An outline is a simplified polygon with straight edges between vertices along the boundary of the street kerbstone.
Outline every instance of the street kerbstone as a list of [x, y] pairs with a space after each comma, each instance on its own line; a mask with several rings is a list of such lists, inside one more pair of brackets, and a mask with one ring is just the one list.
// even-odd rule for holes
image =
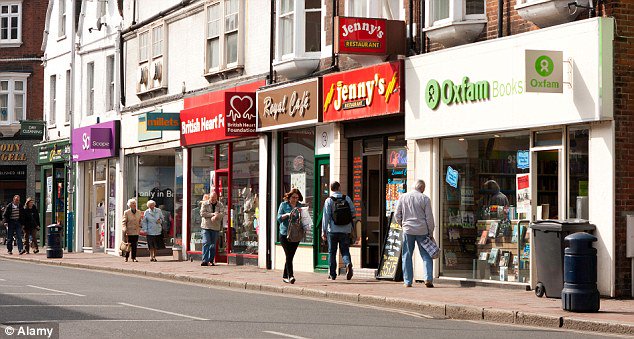
[[418, 301], [405, 299], [400, 298], [386, 297], [384, 306], [392, 308], [406, 310], [419, 312], [420, 308], [420, 304]]
[[247, 290], [251, 290], [260, 291], [261, 289], [261, 284], [257, 283], [249, 282], [246, 283], [246, 288]]
[[419, 307], [419, 311], [423, 314], [437, 318], [446, 318], [446, 306], [444, 303], [440, 303], [426, 302], [422, 301], [424, 302], [420, 302]]
[[330, 299], [342, 301], [358, 303], [359, 301], [359, 294], [357, 293], [340, 292], [336, 292], [328, 291], [326, 296]]
[[261, 288], [260, 289], [261, 291], [277, 293], [282, 293], [283, 291], [281, 286], [272, 285], [266, 284], [261, 284]]
[[359, 297], [359, 303], [369, 305], [380, 306], [384, 307], [386, 303], [386, 298], [385, 296], [381, 296], [365, 295], [360, 294]]
[[304, 288], [302, 293], [306, 296], [320, 298], [327, 298], [327, 292], [323, 290], [319, 290], [315, 289]]
[[300, 287], [286, 286], [282, 288], [284, 294], [302, 295], [303, 293], [303, 288]]
[[501, 310], [485, 308], [483, 311], [483, 319], [487, 321], [495, 322], [500, 323], [515, 323], [515, 312], [508, 310]]
[[562, 328], [574, 330], [598, 332], [619, 334], [634, 335], [634, 326], [623, 324], [609, 322], [605, 322], [593, 321], [581, 319], [563, 317], [563, 323]]
[[523, 312], [517, 312], [516, 317], [516, 323], [526, 325], [544, 327], [552, 327], [557, 328], [561, 327], [563, 322], [563, 318], [555, 316], [540, 314], [531, 313]]
[[244, 289], [246, 289], [246, 282], [234, 281], [229, 281], [229, 286], [233, 288]]
[[446, 316], [452, 319], [475, 320], [483, 320], [483, 308], [479, 307], [462, 305], [452, 305], [448, 304], [446, 307]]

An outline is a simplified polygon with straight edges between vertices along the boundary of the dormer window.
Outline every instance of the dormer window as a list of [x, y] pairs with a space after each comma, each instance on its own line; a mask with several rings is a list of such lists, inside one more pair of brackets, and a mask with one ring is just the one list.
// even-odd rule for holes
[[442, 44], [446, 47], [451, 47], [475, 41], [481, 33], [487, 22], [485, 8], [485, 0], [428, 0], [425, 4], [425, 11], [427, 14], [425, 22], [425, 31], [430, 40]]
[[167, 28], [165, 23], [161, 22], [157, 22], [138, 34], [138, 46], [139, 50], [138, 55], [138, 59], [139, 66], [137, 72], [137, 93], [143, 93], [160, 89], [165, 89], [166, 85], [165, 76], [165, 61], [166, 42], [165, 38]]

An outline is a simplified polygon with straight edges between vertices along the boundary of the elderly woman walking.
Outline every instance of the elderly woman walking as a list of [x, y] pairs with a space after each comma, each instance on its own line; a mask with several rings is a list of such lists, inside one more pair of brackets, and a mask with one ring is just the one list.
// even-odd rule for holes
[[142, 219], [142, 212], [137, 209], [137, 203], [135, 199], [129, 199], [127, 203], [128, 208], [124, 213], [122, 223], [122, 228], [126, 238], [126, 242], [130, 243], [130, 251], [125, 253], [125, 261], [127, 262], [129, 258], [131, 252], [133, 262], [137, 262], [136, 258], [139, 235]]
[[150, 261], [155, 262], [157, 261], [156, 254], [157, 249], [161, 248], [160, 242], [163, 242], [162, 233], [162, 222], [163, 214], [161, 210], [156, 207], [156, 201], [150, 200], [146, 203], [148, 208], [144, 213], [142, 224], [142, 230], [147, 234], [147, 242], [150, 255]]

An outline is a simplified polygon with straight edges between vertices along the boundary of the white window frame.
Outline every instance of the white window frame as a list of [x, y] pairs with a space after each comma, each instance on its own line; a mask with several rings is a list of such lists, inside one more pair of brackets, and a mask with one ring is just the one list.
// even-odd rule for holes
[[71, 89], [72, 73], [70, 69], [68, 69], [67, 71], [66, 69], [65, 84], [65, 124], [70, 124], [71, 116]]
[[[8, 90], [4, 91], [0, 89], [0, 94], [8, 94], [7, 111], [7, 121], [0, 121], [0, 125], [8, 125], [20, 123], [20, 119], [15, 119], [15, 94], [22, 94], [22, 107], [23, 115], [22, 120], [26, 120], [27, 104], [27, 89], [28, 84], [27, 79], [30, 74], [18, 73], [0, 73], [0, 81], [8, 81]], [[23, 81], [23, 89], [20, 91], [15, 90], [15, 81]]]
[[59, 3], [58, 27], [58, 37], [60, 40], [64, 38], [65, 38], [66, 33], [65, 35], [67, 13], [66, 6], [66, 0], [60, 0]]
[[[150, 56], [152, 60], [162, 57], [164, 54], [165, 44], [164, 46], [165, 38], [165, 30], [163, 24], [153, 26], [150, 30], [151, 34], [150, 35], [150, 43], [148, 44], [149, 48]], [[155, 34], [156, 32], [160, 32], [160, 37], [156, 37]], [[161, 49], [157, 52], [159, 53], [155, 52], [157, 46]]]
[[425, 11], [426, 15], [425, 22], [425, 28], [435, 27], [449, 25], [457, 22], [481, 20], [486, 21], [486, 0], [482, 0], [484, 3], [484, 14], [478, 14], [466, 15], [466, 0], [445, 0], [449, 2], [449, 18], [433, 21], [433, 14], [434, 8], [432, 0], [427, 0], [425, 3]]
[[[405, 20], [405, 0], [398, 0], [399, 3], [398, 8], [390, 8], [392, 16], [391, 18], [388, 14], [388, 9], [389, 3], [384, 0], [349, 0], [345, 2], [345, 15], [352, 17], [377, 18], [382, 18], [392, 20]], [[353, 2], [365, 3], [365, 13], [354, 13]]]
[[95, 114], [95, 66], [95, 62], [88, 62], [86, 65], [86, 116], [91, 116]]
[[[205, 45], [204, 60], [205, 70], [204, 74], [208, 75], [238, 68], [244, 65], [244, 49], [245, 15], [244, 13], [246, 8], [244, 0], [238, 0], [238, 8], [237, 12], [238, 22], [236, 29], [227, 30], [226, 19], [235, 13], [227, 14], [227, 0], [220, 0], [208, 3], [205, 7], [204, 13], [205, 17]], [[209, 35], [209, 24], [211, 21], [209, 15], [209, 8], [213, 6], [219, 6], [218, 28], [218, 34], [213, 36]], [[237, 56], [236, 61], [232, 62], [228, 61], [227, 37], [231, 34], [237, 34]], [[219, 60], [217, 66], [212, 67], [209, 62], [209, 58], [210, 54], [208, 46], [210, 40], [218, 39], [218, 56]]]
[[[281, 44], [277, 44], [276, 53], [276, 60], [283, 61], [298, 58], [312, 59], [315, 58], [320, 59], [322, 51], [306, 52], [306, 46], [305, 42], [306, 36], [305, 32], [306, 12], [322, 12], [321, 18], [324, 18], [323, 10], [323, 6], [318, 9], [312, 9], [307, 11], [305, 8], [305, 0], [293, 0], [294, 4], [294, 9], [293, 13], [294, 17], [293, 24], [293, 51], [290, 53], [282, 54], [282, 48]], [[281, 0], [276, 0], [276, 5], [278, 9], [276, 17], [276, 37], [278, 42], [282, 37], [282, 33], [280, 29], [280, 19], [282, 15], [281, 10]], [[324, 22], [321, 19], [322, 31]], [[320, 45], [324, 46], [324, 40]]]
[[[22, 1], [14, 1], [0, 0], [0, 47], [17, 47], [21, 46], [22, 42]], [[10, 27], [11, 18], [16, 16], [15, 14], [10, 13], [12, 5], [18, 5], [18, 10], [17, 17], [18, 17], [17, 31], [18, 31], [16, 39], [11, 39], [10, 37], [11, 31], [8, 27], [7, 39], [2, 39], [1, 35], [2, 21], [5, 17], [8, 21]], [[8, 13], [5, 14], [1, 13], [1, 8], [4, 6], [8, 6]]]
[[115, 110], [115, 55], [108, 55], [106, 58], [106, 87], [107, 85], [106, 94], [106, 111], [111, 111]]
[[[150, 57], [151, 49], [151, 33], [149, 29], [139, 33], [138, 37], [139, 59], [139, 64], [142, 64], [149, 61]], [[143, 55], [143, 51], [145, 51], [145, 56]], [[145, 44], [143, 44], [144, 38], [145, 40]]]
[[53, 74], [49, 76], [49, 108], [48, 121], [47, 123], [49, 127], [56, 125], [56, 118], [57, 110], [56, 112], [57, 98], [57, 74]]

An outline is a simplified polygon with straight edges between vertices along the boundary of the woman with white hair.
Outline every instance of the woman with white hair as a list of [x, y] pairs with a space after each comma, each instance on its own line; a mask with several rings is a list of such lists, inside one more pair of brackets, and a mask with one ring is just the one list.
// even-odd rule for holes
[[130, 244], [130, 251], [125, 253], [125, 261], [127, 262], [131, 252], [133, 262], [138, 262], [136, 258], [138, 241], [142, 218], [142, 213], [137, 210], [137, 203], [135, 199], [129, 199], [127, 203], [129, 209], [125, 210], [123, 217], [122, 224], [122, 228], [126, 239], [123, 239]]
[[163, 241], [162, 234], [162, 224], [163, 212], [158, 208], [156, 208], [156, 202], [150, 199], [147, 203], [148, 209], [144, 213], [142, 224], [142, 230], [147, 234], [147, 242], [150, 255], [150, 261], [157, 262], [156, 255], [157, 248], [161, 248], [161, 242]]

